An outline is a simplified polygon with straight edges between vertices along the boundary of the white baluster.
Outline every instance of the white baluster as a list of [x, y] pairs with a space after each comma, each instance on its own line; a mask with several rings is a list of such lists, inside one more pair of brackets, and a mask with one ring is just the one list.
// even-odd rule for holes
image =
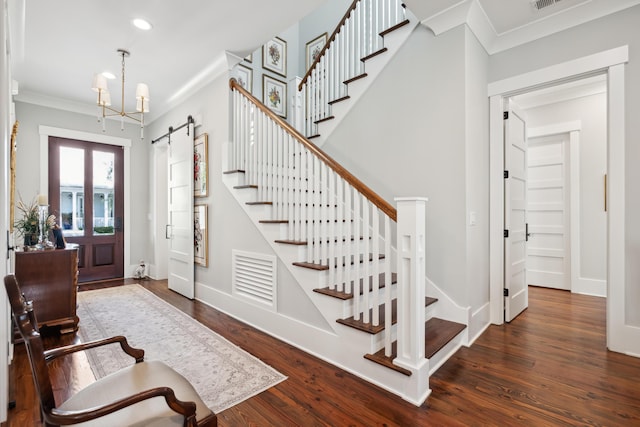
[[369, 287], [370, 267], [371, 263], [379, 262], [375, 259], [369, 260], [371, 249], [370, 229], [369, 220], [370, 203], [364, 195], [360, 195], [362, 202], [362, 219], [363, 249], [362, 276], [363, 296], [363, 307], [364, 317], [363, 321], [366, 323], [370, 322], [370, 296]]
[[[385, 281], [384, 302], [385, 306], [385, 325], [391, 325], [392, 319], [392, 289], [391, 256], [391, 220], [389, 216], [385, 215], [384, 218], [384, 233], [385, 253], [388, 258], [388, 262], [385, 263], [384, 273]], [[392, 339], [391, 328], [385, 328], [384, 345], [385, 343], [385, 356], [390, 357], [392, 354]]]
[[[337, 239], [335, 256], [337, 260], [343, 259], [344, 249], [344, 245], [350, 243], [350, 239], [346, 234], [344, 230], [345, 218], [344, 207], [345, 203], [344, 198], [344, 180], [340, 177], [336, 177], [337, 198], [337, 208], [336, 217], [337, 221], [336, 226], [336, 235]], [[338, 285], [337, 291], [345, 292], [344, 277], [344, 270], [339, 263], [336, 267], [336, 282]]]
[[379, 211], [376, 206], [372, 205], [372, 251], [373, 261], [371, 270], [372, 282], [372, 305], [373, 309], [372, 314], [372, 323], [374, 327], [380, 324], [380, 303], [379, 298], [380, 280], [380, 266], [381, 262], [388, 263], [389, 261], [390, 254], [385, 254], [385, 260], [380, 262], [380, 253], [379, 244], [380, 236]]
[[[354, 319], [358, 320], [362, 319], [361, 297], [360, 274], [360, 265], [359, 260], [361, 251], [357, 250], [353, 250], [353, 255], [351, 259], [346, 260], [347, 265], [352, 262], [354, 294]], [[360, 205], [360, 196], [357, 190], [353, 189], [353, 200], [354, 204], [353, 217], [353, 234], [359, 239], [362, 235], [360, 225], [361, 220]], [[359, 245], [355, 245], [356, 249]]]

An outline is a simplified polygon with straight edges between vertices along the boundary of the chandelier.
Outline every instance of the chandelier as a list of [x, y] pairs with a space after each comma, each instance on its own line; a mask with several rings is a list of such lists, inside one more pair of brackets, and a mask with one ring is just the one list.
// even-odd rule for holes
[[122, 57], [121, 92], [121, 109], [119, 110], [111, 107], [111, 98], [108, 90], [106, 77], [102, 74], [94, 74], [93, 80], [92, 89], [98, 93], [97, 99], [98, 111], [98, 121], [102, 123], [102, 131], [106, 131], [105, 118], [112, 116], [121, 116], [121, 130], [124, 130], [124, 118], [126, 117], [140, 123], [141, 127], [141, 139], [144, 139], [144, 113], [149, 113], [149, 90], [147, 85], [143, 83], [138, 83], [136, 90], [136, 112], [126, 112], [124, 108], [125, 65], [125, 58], [131, 55], [128, 50], [118, 48], [117, 52]]

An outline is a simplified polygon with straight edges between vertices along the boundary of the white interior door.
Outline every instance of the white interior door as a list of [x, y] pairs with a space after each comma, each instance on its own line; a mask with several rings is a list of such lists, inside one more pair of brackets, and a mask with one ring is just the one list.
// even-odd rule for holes
[[194, 210], [193, 196], [194, 176], [193, 167], [194, 131], [193, 124], [188, 124], [188, 130], [180, 130], [171, 135], [170, 139], [168, 159], [168, 223], [166, 232], [169, 239], [168, 252], [168, 284], [169, 288], [191, 299], [195, 297], [194, 280]]
[[569, 137], [568, 133], [528, 139], [528, 178], [527, 211], [530, 235], [527, 254], [527, 278], [529, 284], [567, 290], [571, 289], [570, 272], [568, 208], [566, 153]]
[[527, 233], [527, 160], [526, 122], [523, 112], [518, 109], [513, 102], [509, 101], [508, 110], [505, 114], [504, 126], [505, 156], [504, 160], [506, 175], [504, 180], [505, 222], [504, 259], [505, 321], [509, 322], [528, 307], [528, 292], [526, 272]]

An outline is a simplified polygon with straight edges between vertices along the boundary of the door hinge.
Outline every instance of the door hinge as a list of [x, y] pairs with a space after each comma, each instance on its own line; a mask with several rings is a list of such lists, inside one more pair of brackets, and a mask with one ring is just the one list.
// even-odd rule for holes
[[504, 297], [508, 297], [509, 295], [509, 289], [505, 288], [503, 290], [503, 295]]
[[504, 238], [508, 238], [509, 236], [509, 230], [504, 230]]
[[506, 120], [509, 118], [509, 113], [510, 112], [506, 111], [504, 112], [503, 113], [503, 119]]
[[509, 171], [507, 170], [505, 170], [503, 176], [504, 176], [504, 180], [505, 179], [509, 178]]

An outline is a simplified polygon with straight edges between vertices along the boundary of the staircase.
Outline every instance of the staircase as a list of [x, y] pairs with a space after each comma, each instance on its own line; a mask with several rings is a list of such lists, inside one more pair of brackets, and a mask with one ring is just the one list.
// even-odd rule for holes
[[[328, 360], [419, 405], [429, 394], [428, 378], [463, 342], [464, 324], [450, 320], [443, 310], [438, 310], [439, 299], [426, 296], [424, 252], [425, 199], [398, 199], [398, 210], [389, 204], [289, 124], [281, 119], [232, 79], [230, 83], [232, 112], [231, 142], [228, 147], [228, 164], [223, 181], [290, 272], [333, 329], [335, 336], [327, 348], [315, 351]], [[336, 104], [349, 99], [350, 83], [366, 78], [361, 69], [338, 66], [324, 56], [337, 57], [336, 53], [329, 53], [332, 44], [344, 45], [338, 34], [362, 34], [366, 15], [390, 25], [387, 31], [373, 31], [384, 36], [409, 25], [404, 18], [397, 23], [377, 14], [382, 5], [389, 10], [405, 9], [393, 0], [356, 0], [301, 84], [307, 95], [309, 109], [305, 129], [316, 141], [321, 124], [337, 119], [331, 110]], [[384, 46], [371, 45], [374, 51], [364, 56], [363, 63], [388, 51]], [[332, 81], [344, 82], [345, 90], [331, 88]], [[356, 23], [355, 30], [343, 26], [352, 21]], [[339, 78], [332, 77], [328, 70], [338, 70]], [[333, 99], [321, 108], [322, 98]], [[322, 80], [313, 73], [321, 69]]]
[[410, 35], [419, 22], [400, 0], [355, 0], [352, 4], [299, 84], [298, 89], [303, 94], [306, 101], [304, 123], [298, 126], [298, 130], [317, 145], [322, 146], [350, 109], [361, 97]]

